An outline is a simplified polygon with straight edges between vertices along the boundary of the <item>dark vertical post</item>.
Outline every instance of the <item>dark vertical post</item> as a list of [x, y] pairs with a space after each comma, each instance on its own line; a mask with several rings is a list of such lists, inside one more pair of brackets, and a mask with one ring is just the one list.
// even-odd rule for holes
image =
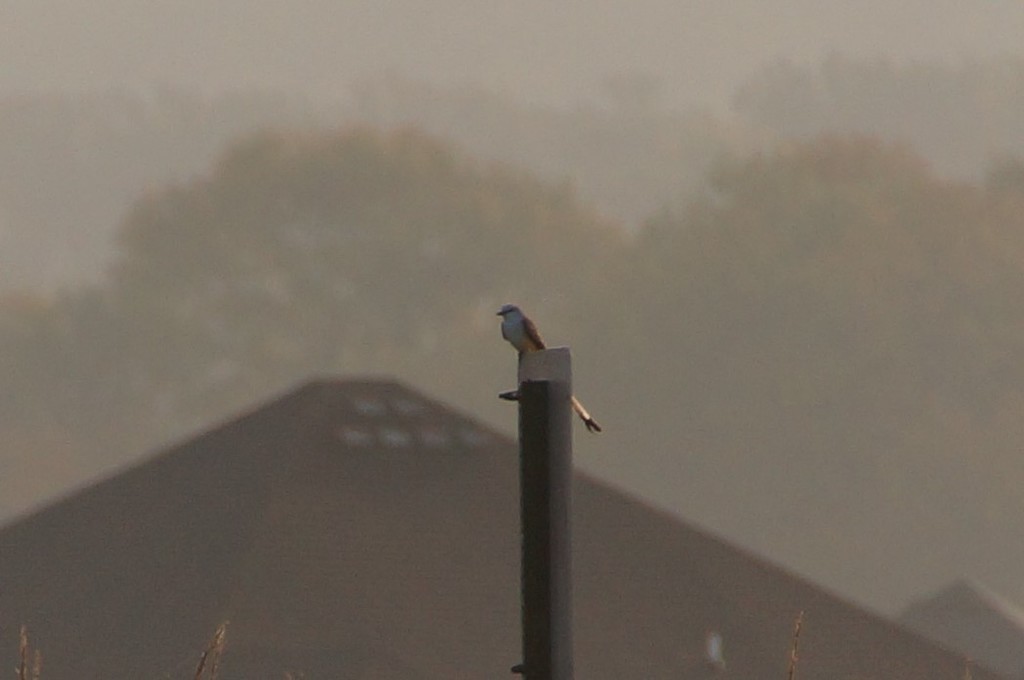
[[555, 348], [525, 355], [520, 365], [519, 412], [522, 555], [522, 582], [523, 674], [527, 680], [571, 680], [573, 676], [571, 621], [571, 550], [570, 527], [572, 469], [571, 360], [568, 348]]

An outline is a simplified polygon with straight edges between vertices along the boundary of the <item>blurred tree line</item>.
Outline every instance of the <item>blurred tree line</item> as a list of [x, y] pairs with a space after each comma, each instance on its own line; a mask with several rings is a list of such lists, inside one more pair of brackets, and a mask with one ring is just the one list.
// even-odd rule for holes
[[396, 76], [358, 82], [353, 89], [353, 118], [386, 127], [414, 125], [432, 134], [454, 141], [477, 157], [520, 165], [551, 181], [572, 180], [583, 199], [606, 215], [635, 226], [663, 207], [681, 207], [693, 192], [700, 190], [708, 170], [724, 155], [745, 155], [765, 146], [771, 136], [742, 121], [699, 110], [680, 112], [662, 107], [659, 102], [660, 83], [656, 79], [636, 73], [626, 73], [606, 79], [604, 98], [565, 110], [526, 106], [478, 87], [436, 87]]
[[182, 89], [160, 88], [146, 94], [124, 91], [70, 94], [20, 94], [0, 96], [0, 289], [52, 290], [65, 284], [97, 280], [111, 259], [114, 227], [123, 219], [125, 209], [143, 192], [203, 172], [233, 137], [265, 127], [321, 123], [326, 114], [312, 103], [270, 93], [243, 92], [207, 97]]
[[[206, 175], [146, 195], [133, 207], [118, 233], [118, 256], [101, 282], [47, 296], [7, 295], [0, 314], [0, 367], [8, 388], [0, 402], [0, 424], [11, 442], [0, 463], [10, 470], [29, 469], [37, 459], [60, 460], [70, 478], [122, 461], [160, 442], [182, 435], [313, 375], [325, 373], [396, 375], [444, 393], [479, 381], [482, 367], [491, 366], [488, 402], [504, 373], [490, 355], [498, 306], [507, 299], [534, 300], [537, 311], [560, 315], [597, 285], [625, 238], [622, 230], [581, 204], [566, 184], [547, 184], [518, 169], [473, 161], [440, 142], [413, 131], [385, 134], [366, 127], [338, 133], [259, 133], [237, 143]], [[13, 473], [0, 476], [11, 492], [0, 495], [8, 504], [37, 494], [41, 483]]]
[[[0, 289], [53, 290], [65, 284], [99, 280], [115, 253], [113, 229], [138, 195], [204, 173], [231, 140], [255, 130], [288, 128], [307, 129], [363, 123], [384, 127], [412, 125], [455, 142], [479, 158], [521, 165], [552, 182], [572, 181], [584, 198], [612, 217], [637, 224], [664, 204], [675, 203], [685, 191], [696, 189], [713, 160], [726, 152], [746, 153], [762, 142], [742, 124], [723, 121], [701, 112], [671, 113], [656, 106], [594, 105], [565, 111], [525, 106], [480, 89], [434, 87], [395, 77], [357, 82], [348, 100], [338, 101], [252, 91], [206, 96], [185, 90], [164, 87], [148, 93], [117, 91], [83, 94], [8, 95], [0, 98]], [[625, 84], [616, 82], [610, 90], [631, 92]]]
[[1024, 165], [1008, 159], [976, 183], [942, 180], [912, 149], [867, 138], [825, 137], [718, 164], [701, 192], [632, 232], [602, 215], [564, 183], [547, 182], [506, 165], [479, 160], [423, 132], [356, 127], [330, 132], [264, 132], [233, 144], [206, 174], [149, 193], [136, 202], [118, 230], [117, 257], [101, 282], [50, 296], [7, 296], [0, 310], [0, 427], [5, 434], [1, 499], [13, 506], [35, 499], [55, 480], [66, 484], [212, 423], [317, 373], [395, 376], [509, 430], [515, 415], [494, 398], [514, 377], [514, 358], [497, 336], [496, 307], [507, 300], [524, 304], [552, 344], [573, 342], [578, 389], [608, 431], [580, 443], [580, 462], [825, 583], [884, 608], [920, 586], [967, 572], [1024, 596], [1016, 565], [1024, 558], [1021, 437], [1024, 430]]
[[834, 54], [817, 66], [804, 66], [782, 61], [770, 65], [739, 88], [734, 99], [735, 110], [751, 122], [761, 124], [787, 138], [811, 138], [826, 132], [869, 134], [910, 143], [945, 175], [975, 178], [982, 177], [993, 157], [1024, 154], [1024, 59], [1008, 58], [972, 61], [955, 65], [933, 62], [896, 63], [887, 59], [857, 59]]
[[733, 114], [697, 110], [676, 111], [663, 106], [659, 81], [631, 72], [607, 79], [605, 97], [564, 109], [528, 106], [481, 88], [432, 86], [395, 75], [355, 82], [345, 101], [254, 91], [208, 95], [167, 87], [144, 93], [122, 91], [70, 94], [0, 95], [0, 289], [54, 290], [62, 285], [98, 280], [114, 256], [113, 229], [137, 195], [203, 173], [231, 140], [257, 129], [308, 128], [365, 123], [386, 128], [411, 125], [455, 143], [478, 158], [519, 165], [552, 182], [571, 181], [584, 201], [632, 228], [664, 208], [681, 209], [703, 186], [709, 171], [722, 156], [744, 157], [785, 138], [809, 139], [828, 132], [867, 134], [910, 144], [944, 175], [980, 180], [993, 157], [1023, 153], [1024, 65], [1009, 58], [953, 66], [926, 62], [899, 65], [883, 60], [858, 60], [835, 55], [816, 68], [778, 63], [753, 76], [736, 94]]

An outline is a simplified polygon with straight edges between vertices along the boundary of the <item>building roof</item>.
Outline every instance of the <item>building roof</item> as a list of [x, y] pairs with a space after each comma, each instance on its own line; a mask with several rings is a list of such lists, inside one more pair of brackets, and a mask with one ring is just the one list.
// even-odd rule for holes
[[[0, 649], [15, 651], [18, 624], [27, 623], [34, 644], [43, 651], [46, 678], [186, 678], [218, 623], [230, 621], [221, 679], [279, 679], [288, 670], [308, 678], [405, 679], [509, 677], [509, 667], [520, 660], [518, 456], [516, 442], [393, 381], [321, 381], [311, 383], [9, 525], [0, 532]], [[799, 680], [962, 679], [964, 660], [905, 630], [587, 475], [577, 474], [574, 486], [574, 643], [577, 676], [591, 680], [641, 678], [648, 680], [710, 677], [704, 649], [710, 631], [721, 635], [727, 677], [785, 677], [794, 618], [804, 610]], [[997, 677], [975, 667], [974, 680]]]
[[911, 629], [949, 648], [985, 664], [1009, 677], [1024, 678], [1024, 611], [982, 584], [971, 580], [963, 579], [955, 582], [933, 595], [911, 604], [899, 617], [899, 621]]

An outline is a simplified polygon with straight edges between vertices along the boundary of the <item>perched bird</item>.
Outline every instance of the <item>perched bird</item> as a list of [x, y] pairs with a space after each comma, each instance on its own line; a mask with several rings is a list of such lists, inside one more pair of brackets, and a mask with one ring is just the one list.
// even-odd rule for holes
[[[518, 306], [511, 304], [504, 304], [496, 314], [502, 317], [501, 328], [502, 337], [506, 340], [519, 352], [520, 358], [525, 354], [545, 349], [546, 345], [541, 338], [534, 322], [523, 313]], [[603, 430], [574, 395], [571, 395], [571, 404], [574, 411], [580, 418], [589, 432], [599, 432]]]

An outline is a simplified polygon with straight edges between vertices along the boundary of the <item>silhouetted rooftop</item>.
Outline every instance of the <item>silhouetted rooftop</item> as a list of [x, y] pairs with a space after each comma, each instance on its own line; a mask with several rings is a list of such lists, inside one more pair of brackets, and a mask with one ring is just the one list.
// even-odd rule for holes
[[938, 643], [998, 670], [1008, 677], [1024, 677], [1024, 612], [1017, 606], [978, 582], [964, 579], [957, 581], [931, 596], [911, 604], [899, 618], [901, 623]]
[[[518, 463], [516, 442], [398, 384], [378, 381], [315, 381], [0, 530], [0, 649], [15, 657], [18, 623], [28, 623], [33, 642], [45, 653], [45, 678], [189, 678], [200, 652], [220, 621], [231, 621], [221, 679], [280, 679], [285, 671], [302, 672], [307, 679], [502, 678], [520, 658]], [[804, 610], [799, 680], [963, 678], [963, 659], [584, 474], [577, 474], [574, 501], [575, 650], [577, 677], [592, 680], [634, 678], [649, 680], [705, 677], [705, 637], [712, 630], [721, 634], [728, 678], [785, 678], [793, 621]], [[997, 677], [975, 667], [974, 680]]]

